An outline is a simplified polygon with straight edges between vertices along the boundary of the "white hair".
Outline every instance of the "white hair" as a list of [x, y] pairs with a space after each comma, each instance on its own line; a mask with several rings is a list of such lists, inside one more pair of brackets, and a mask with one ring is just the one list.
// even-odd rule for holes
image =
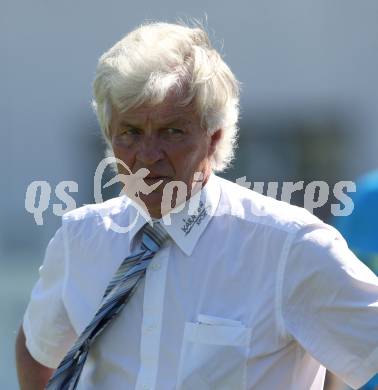
[[174, 94], [182, 106], [193, 104], [201, 119], [201, 125], [211, 134], [217, 130], [221, 129], [221, 137], [212, 158], [211, 165], [214, 171], [223, 171], [233, 159], [237, 135], [237, 123], [239, 111], [239, 83], [218, 52], [213, 48], [205, 31], [199, 27], [192, 28], [183, 25], [163, 23], [151, 23], [143, 25], [131, 32], [118, 42], [99, 59], [94, 85], [94, 99], [93, 104], [103, 135], [109, 147], [111, 138], [110, 127], [112, 105], [124, 112], [147, 103], [153, 105], [163, 103], [169, 94]]

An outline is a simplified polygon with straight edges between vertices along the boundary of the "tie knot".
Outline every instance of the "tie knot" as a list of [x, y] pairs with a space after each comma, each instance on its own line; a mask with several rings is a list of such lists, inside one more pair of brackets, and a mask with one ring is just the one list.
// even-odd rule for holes
[[142, 243], [147, 249], [155, 253], [160, 249], [163, 244], [169, 237], [165, 229], [161, 226], [159, 222], [154, 222], [152, 228], [147, 222], [142, 229], [143, 232]]

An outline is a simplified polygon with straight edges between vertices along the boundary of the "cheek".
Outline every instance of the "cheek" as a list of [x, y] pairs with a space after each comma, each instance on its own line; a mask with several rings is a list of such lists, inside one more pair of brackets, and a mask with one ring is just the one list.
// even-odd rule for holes
[[131, 170], [133, 166], [135, 159], [135, 151], [130, 147], [123, 145], [119, 143], [113, 142], [112, 145], [113, 152], [116, 158], [122, 160]]
[[201, 166], [201, 162], [205, 160], [207, 156], [207, 150], [205, 140], [192, 140], [189, 142], [185, 142], [175, 145], [169, 151], [168, 155], [171, 162], [175, 167], [177, 171], [190, 171], [194, 170], [198, 167]]

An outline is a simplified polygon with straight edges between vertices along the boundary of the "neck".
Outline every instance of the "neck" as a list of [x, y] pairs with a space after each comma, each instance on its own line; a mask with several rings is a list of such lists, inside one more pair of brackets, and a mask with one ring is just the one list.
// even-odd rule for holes
[[173, 193], [172, 198], [170, 204], [163, 204], [163, 199], [159, 208], [153, 208], [155, 209], [150, 208], [148, 211], [150, 216], [153, 218], [159, 219], [168, 214], [173, 210], [179, 207], [182, 203], [186, 202], [201, 190], [207, 183], [213, 170], [206, 170], [202, 175], [197, 181], [195, 176], [190, 184], [192, 184], [188, 192], [187, 190], [187, 195], [180, 196], [180, 195], [177, 191]]

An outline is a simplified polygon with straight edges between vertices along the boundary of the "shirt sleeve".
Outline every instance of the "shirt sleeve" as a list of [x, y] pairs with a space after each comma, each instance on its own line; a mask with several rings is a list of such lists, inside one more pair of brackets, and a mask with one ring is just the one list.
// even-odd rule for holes
[[322, 364], [352, 387], [359, 388], [378, 372], [378, 278], [349, 250], [345, 241], [337, 231], [329, 226], [320, 224], [305, 227], [291, 237], [292, 241], [284, 269], [282, 289], [282, 318], [286, 332], [296, 339], [303, 348]]
[[24, 315], [23, 324], [23, 328], [26, 339], [26, 346], [33, 358], [43, 365], [52, 368], [56, 368], [74, 342], [77, 336], [68, 317], [62, 298], [62, 294], [66, 270], [65, 247], [64, 226], [62, 226], [50, 241], [47, 247], [43, 263], [39, 270], [40, 277], [32, 291], [30, 300]]

